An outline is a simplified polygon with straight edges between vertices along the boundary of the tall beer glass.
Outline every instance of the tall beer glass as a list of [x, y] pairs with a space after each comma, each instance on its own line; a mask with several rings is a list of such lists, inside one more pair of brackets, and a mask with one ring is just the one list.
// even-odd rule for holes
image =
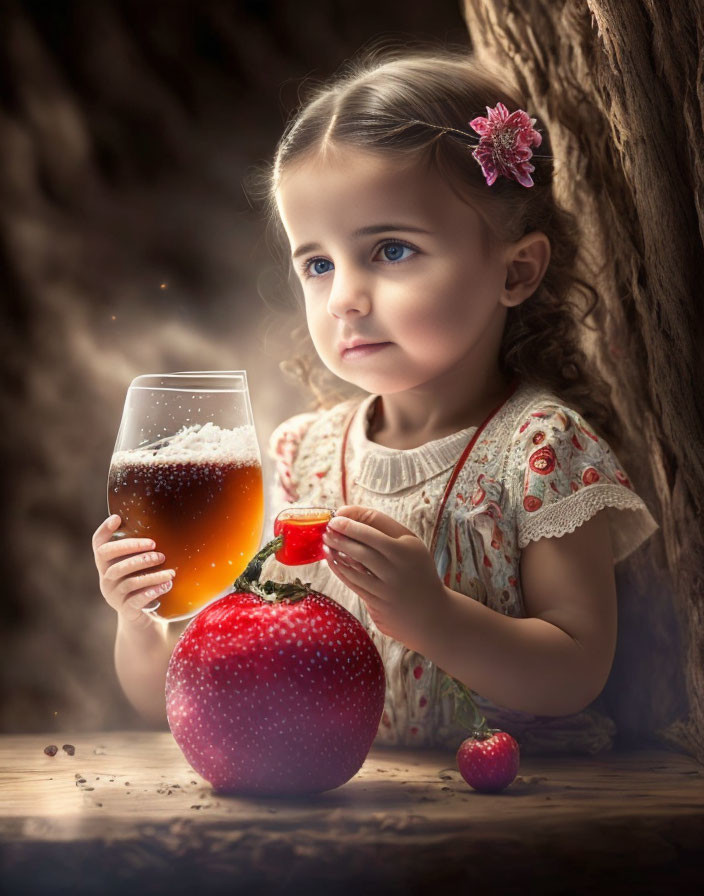
[[123, 522], [114, 537], [150, 537], [166, 558], [164, 568], [175, 569], [172, 589], [144, 610], [171, 621], [188, 619], [209, 603], [227, 592], [261, 544], [264, 502], [260, 451], [255, 431], [245, 371], [196, 371], [138, 376], [130, 383], [108, 476], [108, 512], [119, 514]]

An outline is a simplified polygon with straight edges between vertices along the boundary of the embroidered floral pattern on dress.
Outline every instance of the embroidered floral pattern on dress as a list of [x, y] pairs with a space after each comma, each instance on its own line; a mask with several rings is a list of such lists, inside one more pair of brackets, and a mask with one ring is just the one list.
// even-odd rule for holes
[[[448, 498], [437, 541], [436, 560], [439, 575], [452, 589], [507, 615], [525, 617], [519, 570], [521, 548], [544, 531], [555, 537], [570, 531], [604, 507], [611, 518], [616, 560], [625, 556], [659, 528], [608, 445], [597, 438], [580, 415], [550, 394], [523, 384], [482, 431]], [[341, 505], [340, 453], [343, 427], [351, 411], [358, 407], [350, 432], [346, 456], [348, 502], [376, 508], [400, 521], [430, 546], [436, 516], [451, 469], [474, 433], [476, 426], [410, 450], [393, 450], [367, 440], [367, 417], [377, 396], [345, 401], [333, 408], [290, 418], [273, 431], [268, 452], [276, 462], [273, 514], [288, 504], [337, 506]], [[444, 674], [429, 660], [377, 631], [361, 599], [337, 579], [323, 562], [295, 568], [295, 574], [336, 600], [362, 622], [380, 652], [386, 672], [387, 694], [376, 743], [457, 748], [465, 733], [453, 723], [453, 700], [439, 693]], [[598, 752], [612, 744], [616, 725], [593, 706], [567, 717], [541, 717], [502, 708], [473, 692], [474, 699], [491, 724], [508, 731], [519, 740], [522, 752]], [[270, 556], [261, 575], [282, 580], [292, 572]]]
[[[504, 487], [492, 468], [493, 476], [484, 471], [478, 474], [472, 488], [464, 490], [470, 495], [469, 503], [461, 492], [456, 494], [454, 506], [445, 515], [440, 527], [435, 558], [436, 566], [444, 584], [476, 597], [477, 587], [484, 585], [484, 594], [495, 587], [493, 572], [495, 563], [502, 568], [506, 557], [505, 535], [502, 529], [504, 514], [502, 507]], [[476, 570], [476, 575], [470, 575], [471, 581], [467, 581], [467, 572]], [[516, 612], [510, 615], [521, 615], [516, 601]]]

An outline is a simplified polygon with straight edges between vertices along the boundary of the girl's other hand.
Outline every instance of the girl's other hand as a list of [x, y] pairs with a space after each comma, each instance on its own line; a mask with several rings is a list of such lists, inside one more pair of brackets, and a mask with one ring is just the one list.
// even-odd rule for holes
[[121, 523], [121, 518], [115, 514], [106, 519], [96, 530], [92, 537], [92, 544], [95, 562], [99, 575], [100, 590], [107, 603], [129, 624], [141, 627], [151, 624], [149, 616], [141, 611], [145, 606], [171, 588], [175, 571], [171, 569], [163, 569], [148, 573], [143, 571], [164, 563], [164, 554], [154, 550], [157, 545], [149, 538], [128, 538], [112, 541], [112, 536]]
[[416, 534], [389, 516], [377, 510], [356, 505], [348, 505], [337, 509], [323, 536], [323, 551], [332, 572], [364, 601], [372, 620], [381, 632], [422, 653], [424, 641], [432, 631], [435, 620], [442, 614], [447, 594], [428, 549]]

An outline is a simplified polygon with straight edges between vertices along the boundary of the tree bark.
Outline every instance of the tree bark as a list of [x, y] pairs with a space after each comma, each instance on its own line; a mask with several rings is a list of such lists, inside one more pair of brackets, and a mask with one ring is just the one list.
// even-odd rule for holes
[[[550, 131], [556, 163], [555, 188], [559, 201], [578, 214], [584, 228], [585, 253], [603, 300], [599, 334], [585, 338], [585, 347], [604, 376], [614, 385], [615, 410], [622, 416], [630, 439], [621, 461], [633, 470], [634, 485], [655, 513], [662, 527], [638, 558], [646, 562], [634, 574], [643, 617], [651, 625], [665, 627], [666, 605], [659, 590], [669, 573], [683, 647], [679, 650], [675, 634], [666, 635], [686, 682], [688, 710], [668, 726], [653, 731], [658, 738], [704, 762], [704, 540], [701, 520], [704, 502], [704, 354], [701, 349], [704, 326], [701, 272], [704, 268], [704, 2], [689, 0], [674, 5], [648, 0], [464, 0], [465, 19], [476, 55], [501, 66], [524, 93], [532, 114], [545, 123]], [[663, 670], [652, 669], [652, 656], [640, 655], [639, 664], [650, 679], [639, 710], [653, 721], [665, 710], [652, 704], [673, 699], [658, 688]]]

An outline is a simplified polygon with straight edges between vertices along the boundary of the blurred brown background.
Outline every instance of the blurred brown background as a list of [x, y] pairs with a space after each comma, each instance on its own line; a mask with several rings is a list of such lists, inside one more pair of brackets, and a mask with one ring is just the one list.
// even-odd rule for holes
[[[4, 618], [0, 643], [5, 694], [0, 715], [1, 730], [17, 732], [142, 726], [117, 684], [113, 663], [115, 615], [100, 595], [90, 544], [91, 533], [107, 515], [106, 477], [128, 383], [143, 372], [210, 369], [246, 369], [262, 455], [270, 432], [284, 417], [306, 409], [310, 397], [283, 376], [277, 362], [290, 355], [291, 299], [265, 231], [264, 215], [244, 192], [249, 179], [270, 157], [304, 80], [324, 79], [370, 39], [432, 40], [469, 44], [458, 0], [411, 4], [393, 0], [174, 2], [64, 0], [3, 2], [0, 9], [0, 266], [4, 310], [2, 336], [5, 498], [3, 502]], [[272, 467], [264, 456], [264, 474], [268, 483]]]
[[[2, 504], [5, 621], [0, 636], [5, 698], [0, 709], [0, 728], [9, 733], [144, 727], [122, 695], [113, 668], [115, 615], [100, 596], [90, 545], [91, 534], [106, 515], [106, 476], [127, 386], [133, 377], [144, 372], [209, 369], [246, 369], [262, 455], [270, 433], [280, 420], [307, 408], [310, 397], [283, 376], [277, 363], [290, 355], [293, 302], [267, 236], [263, 213], [246, 194], [248, 180], [270, 157], [304, 80], [323, 79], [371, 40], [428, 40], [470, 46], [460, 0], [416, 4], [395, 0], [268, 2], [167, 2], [56, 0], [41, 2], [4, 2], [0, 8], [0, 265], [4, 313], [2, 336], [5, 498]], [[643, 741], [647, 729], [675, 718], [685, 707], [679, 668], [668, 664], [679, 634], [672, 614], [664, 627], [650, 628], [643, 604], [656, 605], [663, 620], [670, 611], [669, 581], [652, 574], [649, 590], [633, 584], [629, 573], [640, 561], [638, 552], [618, 569], [620, 644], [605, 696], [611, 702], [623, 740]], [[646, 710], [654, 687], [660, 690], [656, 718]], [[272, 463], [264, 456], [264, 475], [269, 483]]]

